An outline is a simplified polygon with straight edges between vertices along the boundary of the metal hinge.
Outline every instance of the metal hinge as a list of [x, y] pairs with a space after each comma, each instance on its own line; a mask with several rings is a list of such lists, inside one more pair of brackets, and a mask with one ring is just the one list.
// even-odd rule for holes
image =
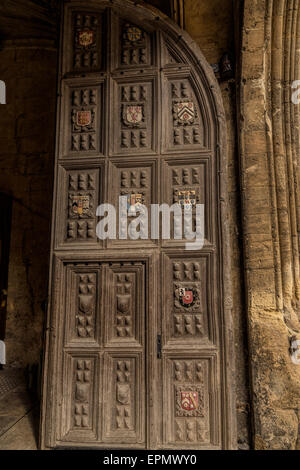
[[161, 359], [162, 355], [162, 344], [161, 335], [157, 335], [157, 358], [160, 359]]

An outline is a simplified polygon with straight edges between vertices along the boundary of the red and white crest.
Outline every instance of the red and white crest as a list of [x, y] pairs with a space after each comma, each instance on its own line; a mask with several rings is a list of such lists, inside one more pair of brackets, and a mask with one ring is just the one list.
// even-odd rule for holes
[[132, 125], [141, 123], [143, 120], [143, 106], [141, 105], [130, 105], [126, 107], [125, 116], [127, 123]]
[[81, 127], [89, 126], [91, 123], [92, 122], [92, 118], [91, 111], [78, 111], [76, 115], [76, 124]]
[[195, 112], [194, 103], [190, 101], [188, 102], [181, 102], [177, 104], [177, 112], [178, 120], [182, 123], [192, 123], [195, 117]]
[[194, 289], [192, 288], [180, 288], [179, 291], [179, 298], [181, 305], [186, 306], [184, 307], [189, 307], [193, 306], [196, 300], [196, 293]]
[[78, 32], [78, 45], [83, 47], [87, 47], [93, 44], [94, 42], [94, 31], [92, 30], [83, 30]]
[[187, 411], [194, 411], [198, 409], [199, 407], [199, 401], [198, 392], [196, 391], [182, 391], [181, 394], [181, 406], [182, 410]]

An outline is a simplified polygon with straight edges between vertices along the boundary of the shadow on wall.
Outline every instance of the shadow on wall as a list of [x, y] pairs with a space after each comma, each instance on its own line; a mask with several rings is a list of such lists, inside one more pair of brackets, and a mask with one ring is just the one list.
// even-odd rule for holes
[[48, 262], [50, 243], [50, 218], [52, 199], [52, 190], [55, 126], [57, 50], [52, 40], [42, 45], [34, 40], [30, 43], [21, 41], [3, 42], [0, 52], [0, 77], [6, 82], [7, 104], [0, 107], [0, 191], [11, 196], [13, 203], [8, 283], [6, 332], [7, 360], [8, 366], [23, 367], [28, 364], [39, 363], [42, 343], [42, 330], [44, 315], [42, 304], [47, 295]]

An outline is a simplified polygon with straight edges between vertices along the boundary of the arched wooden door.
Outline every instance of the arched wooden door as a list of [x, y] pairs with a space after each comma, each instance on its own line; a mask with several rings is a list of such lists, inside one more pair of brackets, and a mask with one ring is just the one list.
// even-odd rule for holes
[[[225, 127], [223, 110], [217, 84], [212, 73], [195, 44], [169, 20], [154, 10], [127, 0], [68, 1], [65, 5], [60, 52], [56, 169], [54, 197], [50, 302], [47, 324], [42, 417], [42, 447], [129, 448], [213, 448], [232, 448], [235, 443], [233, 410], [229, 267], [228, 260], [225, 203], [226, 182]], [[183, 240], [98, 240], [96, 234], [96, 208], [103, 201], [117, 204], [119, 195], [127, 195], [133, 203], [197, 203], [205, 205], [205, 247], [199, 251], [187, 251]], [[192, 301], [185, 301], [184, 294], [192, 294]]]

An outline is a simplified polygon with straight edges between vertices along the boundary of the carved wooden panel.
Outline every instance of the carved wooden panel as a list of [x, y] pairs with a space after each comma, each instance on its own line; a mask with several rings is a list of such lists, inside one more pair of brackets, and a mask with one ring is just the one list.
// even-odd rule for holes
[[208, 331], [208, 312], [212, 315], [210, 304], [210, 299], [208, 290], [209, 280], [209, 265], [207, 256], [187, 256], [178, 257], [174, 255], [164, 257], [163, 270], [163, 291], [170, 293], [165, 297], [164, 308], [164, 312], [163, 330], [166, 341], [172, 344], [199, 344], [200, 340], [207, 341]]
[[166, 375], [165, 379], [167, 383], [164, 394], [166, 406], [164, 412], [164, 424], [165, 442], [184, 448], [191, 447], [206, 447], [210, 445], [219, 446], [218, 432], [214, 432], [217, 421], [218, 394], [216, 387], [216, 377], [215, 358], [207, 358], [179, 355], [175, 357], [170, 357], [164, 360], [164, 371]]
[[61, 407], [62, 437], [65, 440], [80, 439], [83, 441], [96, 440], [97, 426], [96, 419], [98, 387], [96, 383], [96, 360], [95, 356], [77, 355], [68, 355], [66, 356], [65, 369], [65, 379], [62, 384], [63, 407]]
[[149, 35], [142, 27], [126, 21], [120, 21], [120, 44], [119, 67], [124, 68], [142, 67], [151, 65], [152, 60], [151, 47], [151, 40]]
[[181, 67], [188, 62], [187, 61], [187, 60], [179, 49], [175, 47], [174, 43], [171, 43], [166, 36], [164, 36], [162, 42], [161, 46], [162, 48], [162, 62], [165, 68], [166, 67], [174, 68], [176, 67], [180, 64]]
[[65, 111], [65, 117], [66, 121], [63, 127], [61, 156], [85, 156], [102, 153], [103, 151], [103, 136], [104, 130], [102, 122], [102, 118], [104, 114], [103, 95], [103, 84], [92, 84], [87, 81], [85, 86], [77, 86], [69, 81], [70, 85], [65, 87], [64, 95]]
[[102, 47], [102, 39], [104, 31], [103, 28], [102, 16], [94, 13], [84, 12], [75, 12], [72, 18], [73, 26], [73, 36], [72, 40], [73, 44], [72, 54], [69, 67], [71, 72], [81, 72], [96, 71], [101, 69], [103, 60]]
[[68, 200], [68, 216], [66, 238], [68, 242], [83, 240], [95, 240], [95, 213], [96, 199], [97, 179], [96, 171], [90, 172], [85, 171], [81, 172], [73, 171], [69, 173]]
[[127, 155], [146, 153], [150, 151], [155, 151], [156, 145], [155, 135], [156, 136], [155, 122], [153, 118], [154, 104], [154, 89], [155, 81], [150, 80], [146, 81], [140, 81], [139, 80], [130, 82], [120, 81], [114, 83], [115, 89], [115, 101], [113, 119], [112, 123], [114, 129], [113, 152], [119, 154], [129, 154]]
[[207, 140], [205, 124], [205, 116], [201, 105], [194, 91], [191, 79], [183, 77], [182, 79], [174, 78], [171, 75], [164, 79], [164, 100], [165, 102], [164, 117], [166, 123], [165, 142], [165, 151], [190, 151], [200, 149], [207, 146]]
[[79, 267], [73, 267], [70, 271], [68, 281], [70, 291], [67, 300], [67, 313], [66, 344], [91, 345], [99, 344], [99, 328], [101, 324], [100, 317], [100, 307], [99, 303], [102, 297], [101, 286], [101, 268], [97, 267], [86, 269]]
[[134, 346], [144, 346], [144, 327], [145, 323], [144, 312], [144, 266], [140, 263], [129, 263], [122, 266], [115, 263], [108, 268], [105, 275], [106, 279], [107, 299], [106, 306], [104, 307], [106, 327], [106, 337], [107, 345], [123, 345], [130, 344]]
[[107, 403], [105, 424], [104, 440], [121, 444], [126, 443], [143, 442], [145, 437], [144, 424], [144, 404], [145, 397], [142, 388], [142, 381], [144, 378], [141, 356], [138, 354], [123, 355], [114, 353], [106, 356], [107, 378], [107, 382], [105, 396], [105, 402]]
[[[170, 205], [179, 203], [183, 210], [187, 207], [192, 209], [192, 229], [195, 233], [196, 227], [196, 205], [200, 204], [204, 205], [205, 217], [204, 215], [205, 235], [206, 241], [212, 241], [213, 236], [211, 227], [210, 200], [211, 196], [210, 171], [210, 162], [204, 159], [200, 164], [198, 159], [187, 158], [171, 158], [165, 162], [163, 178], [163, 199]], [[171, 241], [164, 242], [165, 245], [173, 246], [174, 244], [179, 245], [186, 243], [186, 239], [182, 242], [173, 239], [174, 235], [174, 218], [172, 218], [171, 231], [172, 237]], [[182, 229], [184, 234], [183, 218], [182, 218]]]
[[[139, 214], [138, 210], [141, 204], [147, 207], [150, 218], [151, 205], [157, 202], [158, 195], [157, 172], [157, 168], [156, 161], [152, 161], [148, 158], [146, 161], [125, 159], [120, 159], [111, 163], [111, 172], [110, 176], [112, 181], [112, 185], [109, 189], [109, 201], [112, 201], [117, 209], [117, 230], [129, 238], [129, 226], [136, 217], [134, 213]], [[118, 245], [124, 246], [126, 243], [130, 245], [136, 244], [153, 245], [150, 234], [150, 223], [147, 231], [145, 226], [143, 229], [150, 239], [146, 240], [117, 240], [110, 243], [115, 246]], [[127, 225], [125, 220], [121, 221], [121, 228], [119, 221], [119, 196], [127, 197], [127, 206], [128, 212]]]
[[65, 188], [64, 198], [59, 201], [59, 210], [57, 214], [60, 229], [57, 235], [57, 241], [62, 244], [68, 245], [77, 244], [85, 244], [98, 243], [96, 232], [96, 209], [100, 202], [100, 193], [101, 189], [100, 182], [100, 168], [95, 168], [90, 170], [78, 169], [67, 169], [60, 167], [60, 180], [61, 188]]

